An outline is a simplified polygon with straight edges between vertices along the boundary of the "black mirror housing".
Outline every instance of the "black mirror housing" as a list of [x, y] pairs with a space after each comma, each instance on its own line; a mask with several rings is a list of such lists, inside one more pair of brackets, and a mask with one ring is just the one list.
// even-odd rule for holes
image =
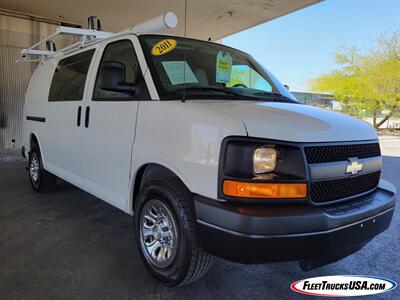
[[130, 93], [134, 94], [136, 92], [136, 88], [133, 84], [125, 83], [125, 65], [121, 63], [111, 61], [107, 61], [102, 64], [100, 72], [100, 88], [107, 91], [117, 92]]

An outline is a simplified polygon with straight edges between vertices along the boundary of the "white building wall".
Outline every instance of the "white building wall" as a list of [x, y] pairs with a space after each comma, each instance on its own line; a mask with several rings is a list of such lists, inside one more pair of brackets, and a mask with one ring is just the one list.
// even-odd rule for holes
[[[16, 61], [19, 57], [21, 49], [29, 47], [42, 38], [49, 35], [54, 32], [58, 24], [28, 20], [30, 19], [5, 15], [0, 13], [0, 150], [7, 149], [17, 149], [21, 147], [22, 129], [21, 131], [23, 105], [25, 92], [32, 73], [36, 66], [34, 63], [24, 63], [16, 64]], [[63, 38], [56, 41], [59, 47], [66, 43], [67, 39]]]

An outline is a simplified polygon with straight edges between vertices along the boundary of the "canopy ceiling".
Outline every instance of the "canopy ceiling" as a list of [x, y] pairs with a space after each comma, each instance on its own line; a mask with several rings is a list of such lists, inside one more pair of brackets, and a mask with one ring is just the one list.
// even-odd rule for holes
[[[183, 36], [185, 32], [185, 0], [179, 0], [102, 0], [34, 0], [0, 0], [0, 10], [16, 12], [56, 21], [86, 26], [88, 16], [93, 15], [101, 19], [103, 30], [118, 31], [162, 14], [167, 11], [174, 11], [178, 18], [178, 26], [170, 33]], [[321, 1], [320, 0], [201, 0], [187, 0], [186, 7], [186, 36], [191, 37], [205, 39], [211, 36], [212, 40], [217, 40], [229, 35], [268, 21]]]

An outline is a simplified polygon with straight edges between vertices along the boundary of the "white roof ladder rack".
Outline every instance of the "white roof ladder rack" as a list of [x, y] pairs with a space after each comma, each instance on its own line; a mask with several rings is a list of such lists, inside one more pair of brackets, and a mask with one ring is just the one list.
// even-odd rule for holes
[[[17, 61], [17, 63], [22, 62], [37, 62], [47, 58], [53, 57], [56, 55], [68, 52], [77, 48], [81, 48], [88, 44], [100, 39], [104, 39], [112, 36], [116, 36], [129, 33], [150, 33], [161, 32], [170, 28], [175, 28], [177, 24], [177, 20], [176, 15], [172, 12], [168, 12], [160, 16], [142, 23], [129, 28], [118, 33], [116, 33], [101, 31], [100, 21], [95, 17], [88, 17], [88, 25], [89, 29], [84, 29], [71, 27], [61, 26], [57, 28], [56, 32], [43, 39], [29, 48], [21, 50], [21, 56]], [[64, 35], [81, 36], [81, 41], [70, 45], [55, 52], [55, 45], [52, 41], [52, 39], [59, 35]], [[45, 43], [47, 50], [40, 50], [39, 47], [44, 45]], [[94, 29], [97, 24], [97, 30]]]
[[[62, 53], [75, 48], [84, 46], [87, 42], [108, 37], [115, 33], [110, 32], [106, 32], [93, 29], [94, 20], [98, 20], [95, 17], [88, 17], [90, 29], [84, 29], [71, 27], [61, 26], [57, 28], [56, 32], [39, 41], [39, 42], [33, 45], [29, 48], [21, 50], [21, 56], [16, 62], [32, 62], [39, 61], [44, 58], [48, 58], [52, 56], [57, 53]], [[81, 41], [68, 46], [58, 51], [51, 51], [47, 45], [54, 38], [59, 35], [66, 35], [79, 36], [81, 37]], [[48, 50], [39, 50], [38, 47], [43, 46], [41, 45], [46, 44]], [[98, 27], [100, 27], [99, 21], [97, 21]]]

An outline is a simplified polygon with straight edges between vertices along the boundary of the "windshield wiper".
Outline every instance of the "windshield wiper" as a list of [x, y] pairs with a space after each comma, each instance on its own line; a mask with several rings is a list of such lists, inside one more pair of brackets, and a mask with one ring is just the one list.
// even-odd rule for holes
[[249, 95], [244, 95], [240, 93], [238, 93], [227, 88], [206, 86], [199, 87], [189, 86], [190, 87], [176, 89], [174, 92], [182, 92], [183, 96], [183, 97], [182, 101], [185, 102], [186, 100], [186, 91], [199, 91], [201, 92], [206, 91], [204, 92], [210, 91], [222, 93], [226, 95], [234, 96], [240, 99], [260, 100], [259, 99], [259, 97], [257, 97]]
[[[246, 99], [256, 101], [272, 101], [276, 102], [277, 98], [284, 99], [288, 102], [296, 102], [289, 98], [278, 93], [268, 92], [261, 92], [255, 93], [251, 95], [243, 94], [229, 88], [223, 87], [201, 86], [188, 86], [188, 87], [176, 89], [174, 92], [182, 92], [184, 99], [183, 97], [182, 101], [186, 101], [186, 91], [211, 91], [216, 92], [223, 93], [227, 95], [231, 95], [241, 99]], [[259, 96], [266, 96], [274, 98], [272, 99], [268, 99], [262, 98]]]
[[231, 95], [236, 95], [243, 96], [240, 94], [225, 88], [213, 87], [188, 87], [184, 88], [181, 88], [174, 91], [184, 91], [182, 90], [188, 91], [197, 91], [195, 90], [202, 91], [213, 91], [220, 92]]
[[254, 93], [254, 95], [265, 96], [273, 97], [275, 99], [274, 102], [277, 102], [277, 98], [284, 99], [289, 102], [295, 102], [294, 100], [288, 97], [278, 93], [274, 92], [256, 92], [258, 93]]

